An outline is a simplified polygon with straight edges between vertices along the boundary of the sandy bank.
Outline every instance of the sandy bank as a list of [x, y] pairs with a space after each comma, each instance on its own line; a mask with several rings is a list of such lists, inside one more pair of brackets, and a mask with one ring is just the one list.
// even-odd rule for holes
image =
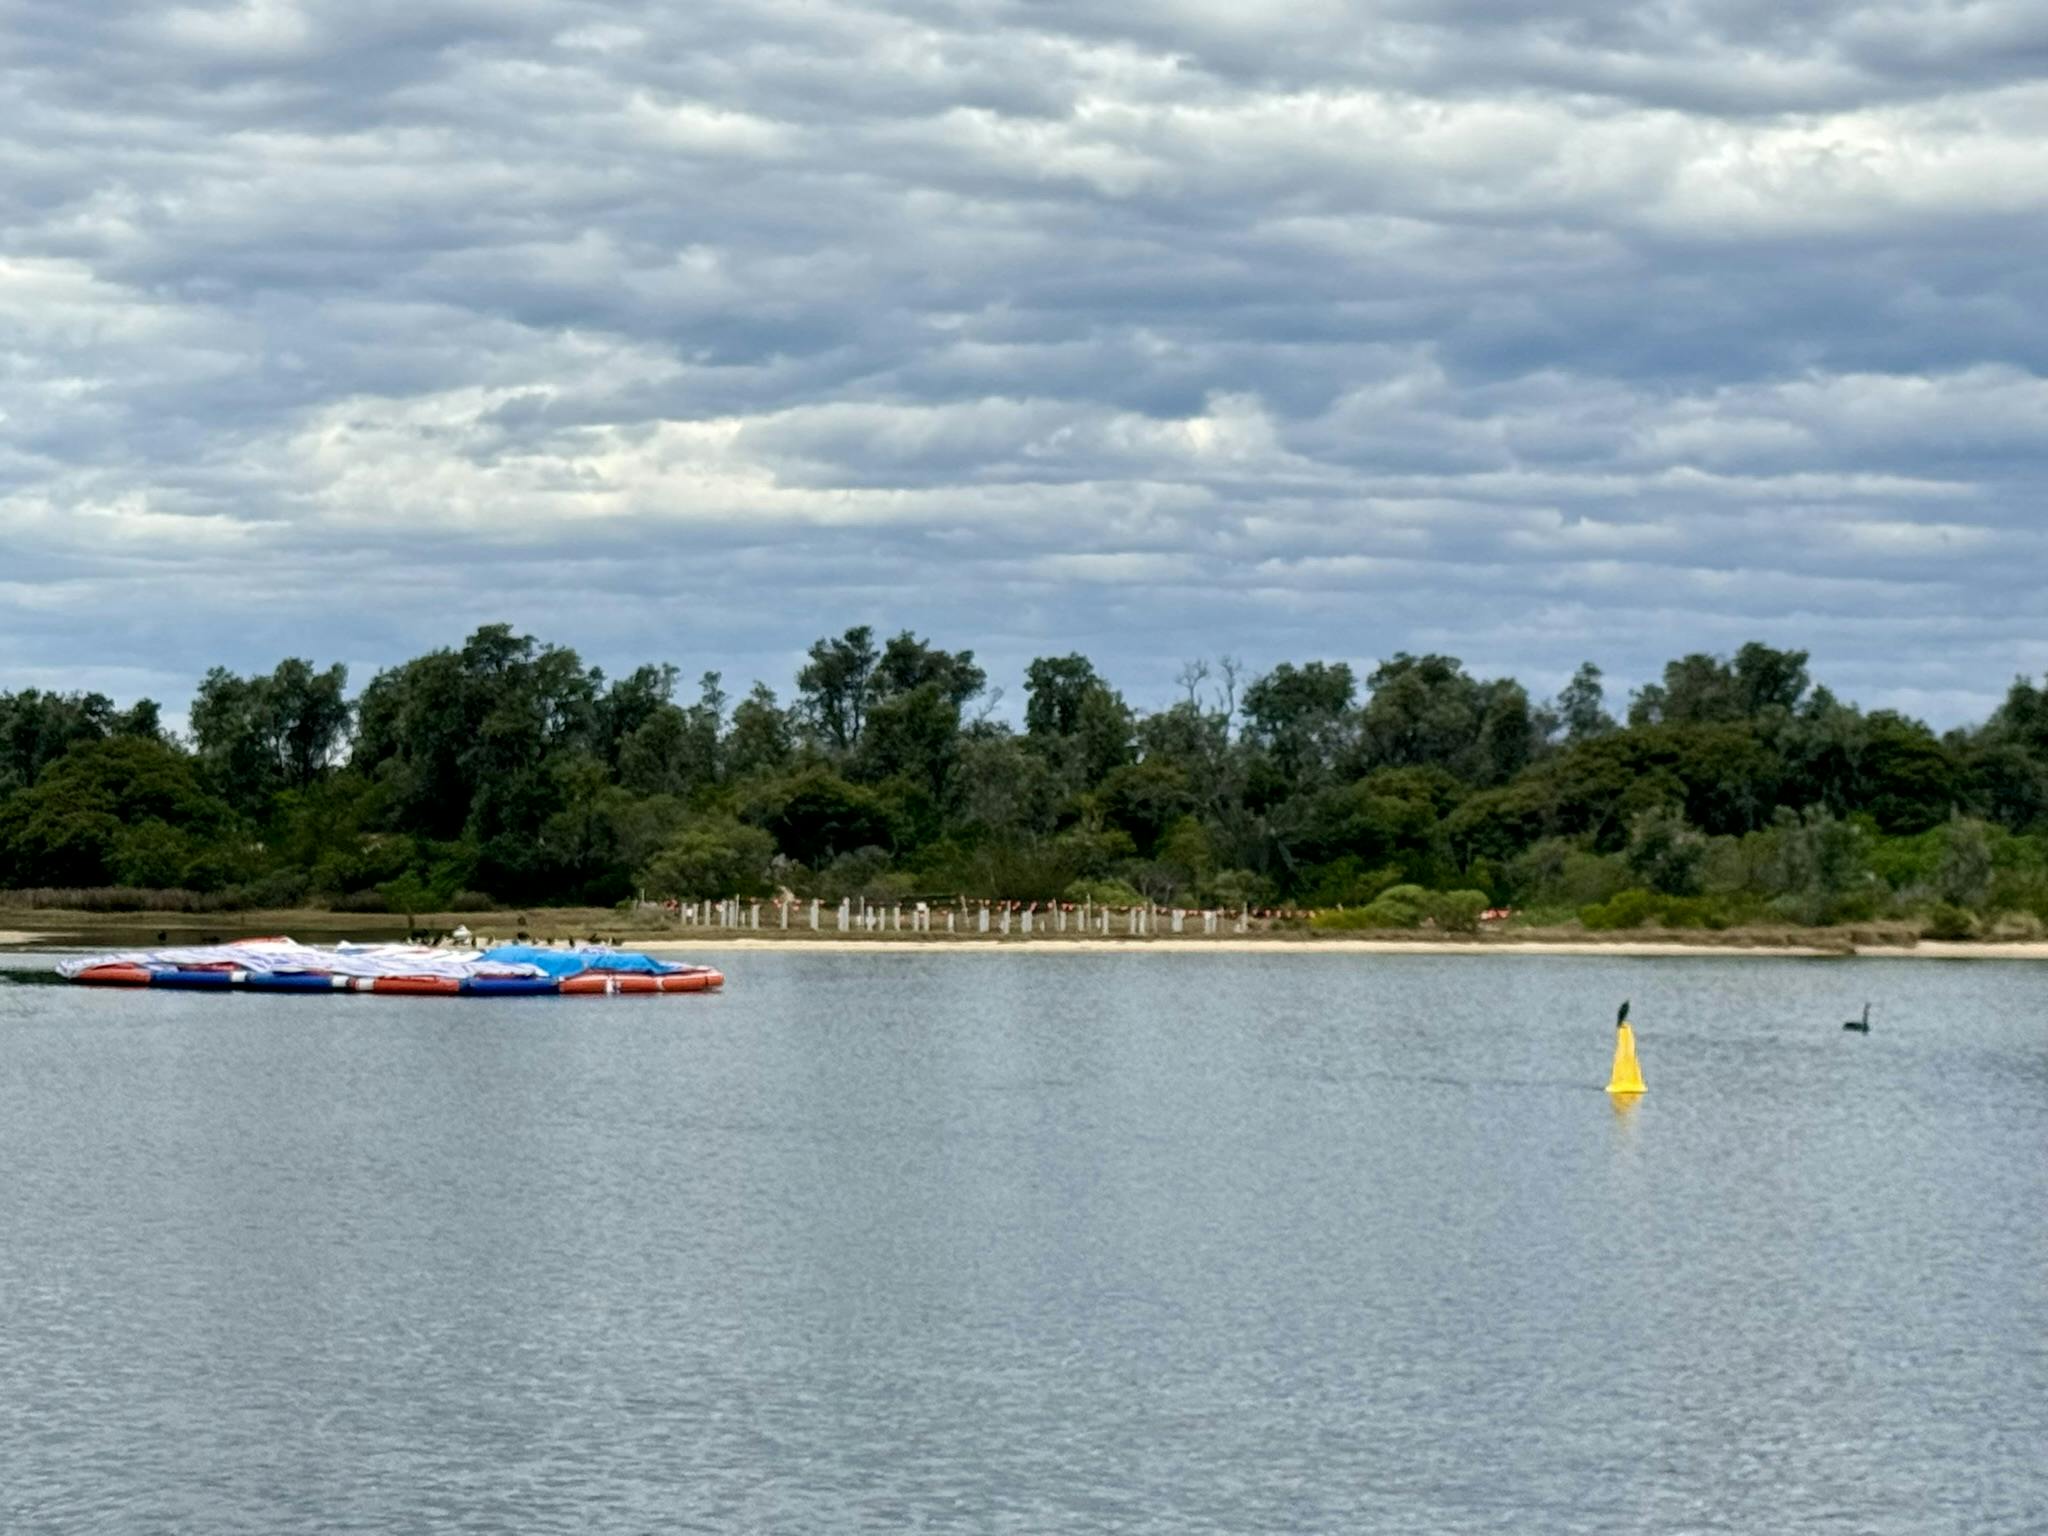
[[632, 940], [632, 946], [651, 953], [682, 956], [740, 951], [932, 953], [1103, 953], [1194, 952], [1304, 955], [1323, 954], [1461, 957], [1488, 955], [1655, 958], [1660, 957], [1819, 958], [1878, 957], [1932, 959], [2048, 960], [2048, 943], [1922, 943], [1915, 947], [1825, 948], [1806, 946], [1763, 946], [1645, 941], [1384, 940], [1353, 938], [1163, 938], [1130, 940], [1060, 938], [946, 939], [705, 937]]

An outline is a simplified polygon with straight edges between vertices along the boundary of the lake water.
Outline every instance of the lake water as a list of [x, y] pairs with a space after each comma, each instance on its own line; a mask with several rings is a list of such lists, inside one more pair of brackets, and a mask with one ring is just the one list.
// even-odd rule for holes
[[[738, 954], [722, 997], [502, 1001], [124, 993], [0, 985], [0, 1530], [39, 1531], [737, 1531], [2038, 1532], [2048, 1526], [2048, 967], [1985, 962], [1315, 955]], [[1649, 1095], [1627, 1111], [1601, 1093], [1618, 1001], [1631, 997]], [[1867, 1039], [1838, 1025], [1874, 1000]]]

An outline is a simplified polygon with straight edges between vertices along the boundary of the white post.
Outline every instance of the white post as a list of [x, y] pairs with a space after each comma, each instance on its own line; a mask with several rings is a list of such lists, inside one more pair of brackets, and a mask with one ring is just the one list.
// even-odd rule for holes
[[1009, 906], [1006, 902], [1001, 909], [1000, 918], [1000, 933], [1006, 935], [1010, 932], [1011, 914]]
[[984, 903], [979, 910], [978, 927], [978, 933], [986, 934], [989, 930], [989, 907]]
[[813, 898], [810, 903], [809, 910], [809, 926], [812, 931], [818, 931], [820, 927], [821, 910], [821, 903], [819, 899]]
[[843, 898], [837, 910], [837, 923], [839, 931], [845, 932], [849, 926], [850, 912], [850, 902]]
[[955, 910], [949, 907], [946, 912], [946, 930], [949, 935], [955, 934]]
[[1026, 907], [1021, 914], [1021, 933], [1026, 936], [1031, 935], [1033, 923], [1033, 911], [1032, 907]]

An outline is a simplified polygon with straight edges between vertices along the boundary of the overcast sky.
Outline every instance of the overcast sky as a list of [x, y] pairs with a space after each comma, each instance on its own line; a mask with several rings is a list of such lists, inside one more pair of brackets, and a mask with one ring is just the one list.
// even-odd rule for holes
[[2044, 488], [2048, 475], [2048, 7], [2035, 0], [1674, 0], [1635, 6], [1483, 0], [1118, 0], [745, 0], [653, 5], [596, 0], [0, 0], [0, 686], [96, 687], [182, 706], [206, 666], [267, 667], [287, 653], [371, 671], [502, 618], [614, 668], [653, 658], [784, 688], [810, 639], [860, 621], [976, 648], [1014, 707], [1030, 656], [1082, 649], [1140, 704], [1163, 704], [1185, 658], [1234, 652], [1251, 666], [1440, 649], [1549, 693], [1590, 656], [1622, 691], [1680, 652], [1763, 640], [1807, 648], [1838, 693], [1952, 724], [1986, 713], [2013, 674], [2048, 669]]

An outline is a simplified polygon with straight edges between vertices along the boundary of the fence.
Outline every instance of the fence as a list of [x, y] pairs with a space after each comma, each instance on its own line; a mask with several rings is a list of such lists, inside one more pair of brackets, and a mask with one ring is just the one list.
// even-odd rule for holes
[[815, 899], [747, 899], [732, 897], [644, 904], [642, 910], [657, 909], [677, 928], [702, 931], [978, 937], [1123, 937], [1243, 935], [1278, 921], [1307, 919], [1308, 913], [1274, 909], [1181, 908], [1154, 905], [1114, 906], [1089, 902], [917, 901], [870, 902], [856, 896], [831, 904]]

